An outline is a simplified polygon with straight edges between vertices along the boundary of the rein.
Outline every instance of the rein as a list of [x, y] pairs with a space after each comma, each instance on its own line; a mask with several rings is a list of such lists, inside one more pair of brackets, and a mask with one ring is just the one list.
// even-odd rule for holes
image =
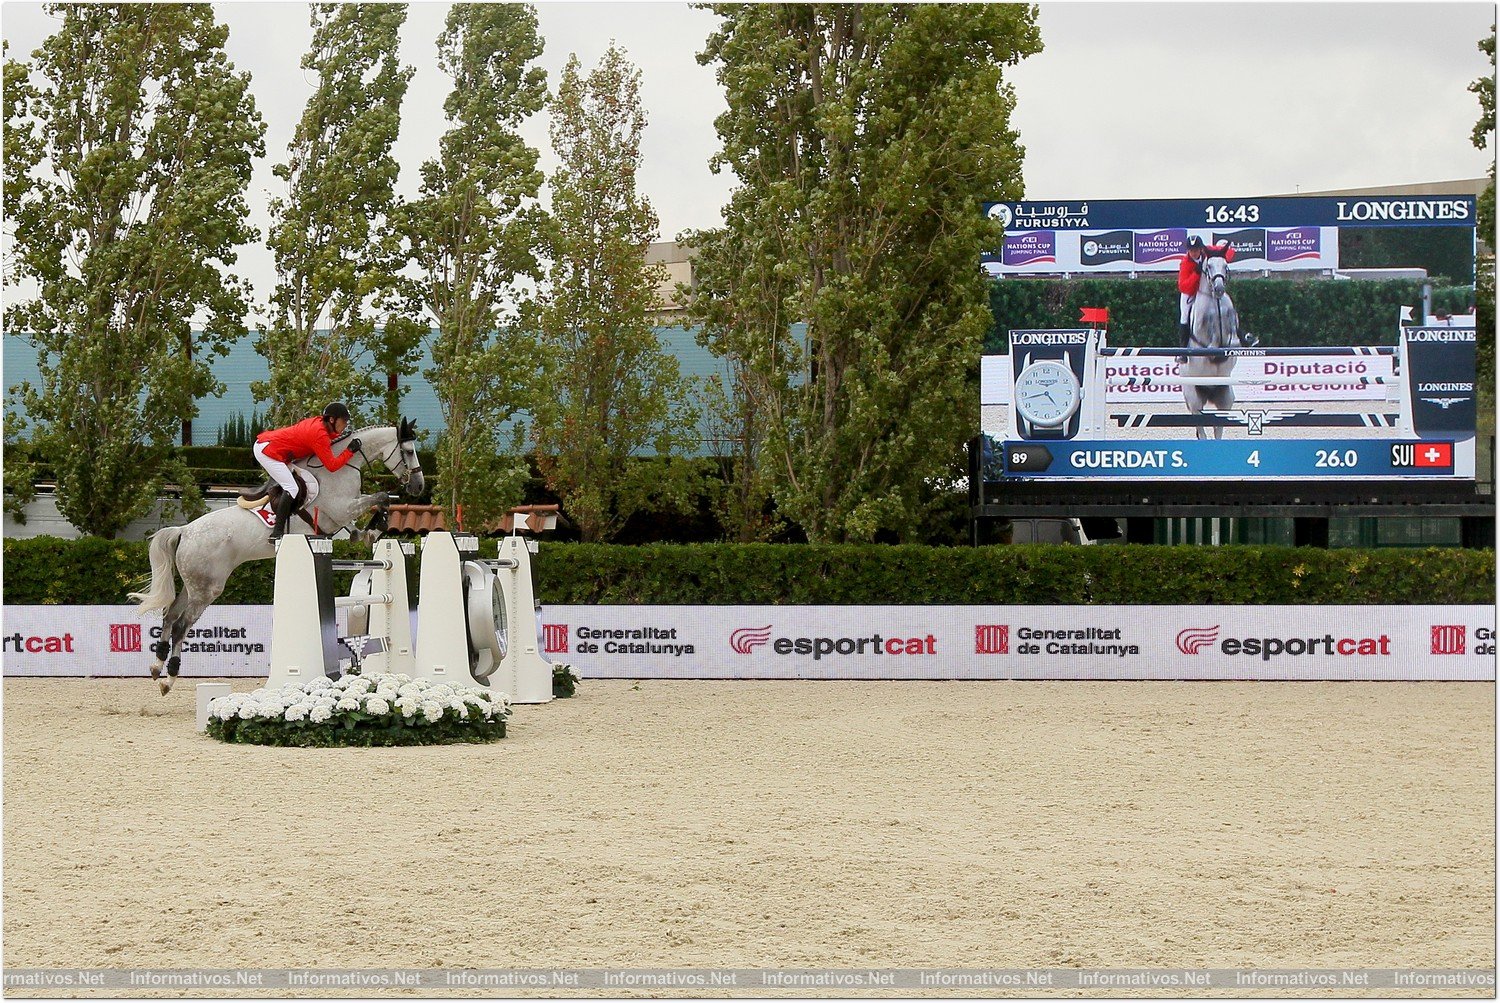
[[[403, 442], [398, 437], [396, 442], [386, 455], [379, 457], [380, 461], [394, 477], [398, 478], [391, 463], [392, 459], [401, 455]], [[371, 458], [365, 451], [365, 446], [362, 441], [359, 449], [353, 451], [356, 457], [365, 462], [354, 468], [362, 471], [364, 465], [368, 464]], [[348, 430], [331, 443], [334, 445], [352, 437], [357, 437], [354, 430]], [[320, 467], [327, 469], [325, 465], [315, 457], [309, 462], [309, 467], [315, 463]], [[405, 478], [409, 479], [414, 471], [406, 468]], [[351, 459], [350, 465], [355, 466]], [[401, 465], [405, 468], [405, 462]]]

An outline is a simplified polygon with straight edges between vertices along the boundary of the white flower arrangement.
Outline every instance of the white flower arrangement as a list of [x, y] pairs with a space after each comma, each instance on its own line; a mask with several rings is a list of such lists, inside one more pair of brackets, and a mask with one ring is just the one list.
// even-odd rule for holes
[[220, 722], [284, 722], [304, 729], [310, 726], [343, 727], [345, 720], [388, 720], [399, 713], [406, 727], [424, 727], [444, 721], [463, 722], [471, 727], [504, 718], [511, 712], [508, 695], [475, 686], [410, 678], [404, 674], [377, 674], [369, 677], [346, 674], [336, 681], [320, 675], [303, 684], [288, 684], [275, 690], [262, 689], [218, 698], [209, 703], [210, 719]]

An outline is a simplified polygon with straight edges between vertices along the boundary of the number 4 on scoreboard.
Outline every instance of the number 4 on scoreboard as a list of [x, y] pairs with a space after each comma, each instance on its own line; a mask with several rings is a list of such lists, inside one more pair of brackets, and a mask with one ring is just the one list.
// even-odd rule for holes
[[1252, 451], [1247, 458], [1247, 464], [1258, 468], [1260, 465], [1259, 449]]

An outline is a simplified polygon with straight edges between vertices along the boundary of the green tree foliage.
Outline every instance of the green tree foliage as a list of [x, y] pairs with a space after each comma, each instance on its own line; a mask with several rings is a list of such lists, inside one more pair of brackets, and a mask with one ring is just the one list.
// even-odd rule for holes
[[[722, 21], [699, 60], [715, 65], [729, 108], [715, 123], [723, 147], [713, 165], [732, 168], [740, 182], [726, 210], [726, 238], [699, 250], [716, 298], [698, 310], [711, 348], [739, 359], [767, 426], [762, 461], [772, 467], [778, 508], [816, 540], [870, 540], [882, 528], [905, 536], [923, 519], [925, 484], [959, 464], [978, 401], [973, 356], [989, 324], [985, 282], [975, 262], [998, 235], [977, 209], [980, 199], [1020, 197], [1022, 152], [1009, 122], [1014, 100], [1003, 70], [1041, 47], [1033, 6], [1005, 4], [713, 4]], [[736, 267], [703, 259], [713, 249], [736, 256]], [[794, 335], [791, 321], [805, 324], [805, 337]]]
[[[753, 379], [751, 368], [758, 360], [764, 366], [786, 365], [785, 346], [770, 336], [759, 340], [744, 337], [739, 351], [720, 352], [726, 370], [710, 378], [701, 395], [710, 435], [709, 448], [723, 462], [725, 485], [716, 502], [717, 516], [732, 540], [744, 543], [768, 541], [784, 528], [784, 522], [771, 511], [775, 485], [773, 464], [766, 460], [767, 406], [762, 394], [770, 381]], [[721, 330], [768, 333], [790, 328], [778, 276], [773, 269], [762, 269], [753, 274], [745, 271], [751, 250], [735, 240], [725, 228], [685, 233], [681, 243], [695, 253], [693, 289], [679, 284], [678, 293], [699, 319], [713, 322], [697, 329], [697, 342], [712, 349]], [[760, 282], [762, 295], [755, 295], [744, 283]]]
[[[1495, 99], [1496, 81], [1494, 69], [1496, 64], [1496, 38], [1495, 27], [1492, 23], [1491, 35], [1477, 43], [1477, 47], [1488, 56], [1492, 68], [1490, 74], [1477, 79], [1471, 83], [1469, 90], [1475, 94], [1480, 104], [1481, 113], [1471, 133], [1471, 141], [1476, 148], [1483, 150], [1489, 146], [1496, 127], [1495, 112]], [[1489, 167], [1490, 184], [1480, 199], [1478, 222], [1481, 233], [1492, 239], [1495, 232], [1495, 183], [1496, 169], [1493, 160]]]
[[399, 31], [406, 17], [405, 4], [311, 4], [312, 44], [300, 63], [318, 79], [289, 147], [289, 158], [273, 170], [287, 184], [287, 197], [272, 199], [269, 245], [274, 254], [279, 281], [272, 297], [273, 323], [261, 328], [256, 350], [269, 361], [269, 379], [252, 383], [252, 393], [269, 404], [268, 419], [275, 425], [288, 424], [320, 411], [330, 399], [344, 399], [355, 409], [382, 396], [385, 372], [414, 372], [413, 341], [394, 353], [379, 335], [371, 304], [394, 283], [391, 264], [376, 238], [392, 207], [399, 164], [391, 152], [400, 126], [400, 108], [413, 68], [401, 66], [397, 54]]
[[[1496, 264], [1493, 254], [1478, 263], [1476, 279], [1478, 376], [1481, 414], [1494, 415], [1495, 364]], [[1474, 81], [1469, 88], [1479, 99], [1481, 114], [1471, 134], [1471, 141], [1480, 151], [1490, 147], [1495, 129], [1495, 90], [1496, 32], [1492, 23], [1491, 36], [1478, 42], [1478, 48], [1488, 55], [1492, 68], [1491, 73]], [[1495, 199], [1496, 166], [1492, 158], [1489, 169], [1490, 182], [1478, 200], [1477, 221], [1481, 238], [1493, 244], [1496, 232]]]
[[[648, 312], [660, 302], [657, 287], [666, 280], [665, 268], [646, 264], [646, 252], [657, 231], [657, 215], [637, 189], [641, 138], [647, 118], [640, 99], [640, 73], [614, 45], [586, 77], [575, 54], [569, 58], [551, 105], [550, 137], [560, 164], [551, 179], [552, 207], [543, 250], [549, 261], [547, 291], [538, 298], [538, 325], [547, 359], [545, 391], [537, 395], [535, 432], [538, 467], [587, 542], [609, 539], [637, 509], [667, 495], [687, 505], [689, 485], [685, 466], [631, 463], [630, 458], [649, 452], [663, 459], [680, 453], [692, 440], [694, 418], [675, 357], [661, 348]], [[647, 483], [631, 484], [632, 475], [650, 478]]]
[[223, 447], [235, 447], [247, 449], [253, 446], [257, 436], [269, 426], [266, 419], [259, 410], [255, 408], [248, 419], [242, 412], [229, 417], [219, 430], [216, 445]]
[[[36, 343], [39, 384], [21, 384], [18, 394], [35, 427], [34, 443], [56, 471], [59, 509], [79, 530], [110, 537], [150, 507], [168, 477], [183, 483], [189, 508], [198, 502], [185, 468], [170, 455], [174, 437], [199, 398], [224, 392], [210, 366], [244, 330], [245, 291], [225, 270], [236, 261], [236, 247], [255, 239], [243, 197], [265, 131], [242, 73], [235, 72], [223, 50], [227, 32], [206, 4], [57, 4], [47, 8], [62, 24], [34, 54], [31, 69], [42, 81], [28, 101], [10, 100], [15, 71], [7, 66], [5, 216], [14, 226], [13, 277], [36, 282], [37, 297], [8, 305], [4, 328]], [[30, 133], [40, 169], [12, 188], [11, 140]]]
[[520, 4], [455, 4], [438, 41], [439, 64], [455, 83], [444, 107], [453, 127], [441, 138], [439, 156], [423, 164], [421, 197], [392, 213], [392, 231], [420, 276], [403, 284], [411, 311], [430, 317], [436, 326], [428, 344], [434, 365], [424, 373], [433, 385], [447, 427], [436, 443], [433, 499], [452, 521], [462, 505], [465, 525], [476, 528], [517, 501], [528, 470], [518, 457], [504, 455], [498, 426], [527, 408], [540, 364], [535, 342], [518, 327], [519, 278], [537, 276], [535, 245], [541, 214], [534, 204], [542, 178], [537, 168], [538, 153], [518, 134], [523, 120], [540, 109], [546, 100], [545, 71], [530, 64], [543, 52], [534, 7]]
[[[3, 169], [4, 221], [6, 240], [3, 279], [8, 287], [21, 275], [20, 256], [12, 253], [16, 231], [15, 214], [30, 201], [32, 173], [43, 153], [36, 122], [28, 114], [29, 105], [37, 96], [29, 81], [29, 68], [24, 62], [10, 58], [7, 41], [4, 45], [3, 94], [5, 112]], [[36, 465], [24, 445], [28, 424], [20, 411], [6, 408], [3, 417], [3, 438], [5, 457], [3, 468], [5, 511], [20, 523], [25, 523], [24, 507], [35, 497]]]

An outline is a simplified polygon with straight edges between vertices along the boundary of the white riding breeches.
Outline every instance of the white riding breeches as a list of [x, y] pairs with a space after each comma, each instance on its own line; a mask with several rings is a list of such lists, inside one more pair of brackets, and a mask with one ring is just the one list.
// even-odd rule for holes
[[[291, 495], [295, 496], [300, 489], [289, 465], [282, 461], [269, 457], [264, 453], [269, 443], [256, 443], [253, 449], [253, 453], [257, 461], [278, 484]], [[307, 495], [303, 505], [309, 504], [318, 496], [319, 486], [315, 477], [306, 476]]]
[[1180, 296], [1180, 315], [1179, 319], [1180, 323], [1186, 323], [1190, 321], [1192, 305], [1195, 298], [1193, 294], [1182, 293]]

